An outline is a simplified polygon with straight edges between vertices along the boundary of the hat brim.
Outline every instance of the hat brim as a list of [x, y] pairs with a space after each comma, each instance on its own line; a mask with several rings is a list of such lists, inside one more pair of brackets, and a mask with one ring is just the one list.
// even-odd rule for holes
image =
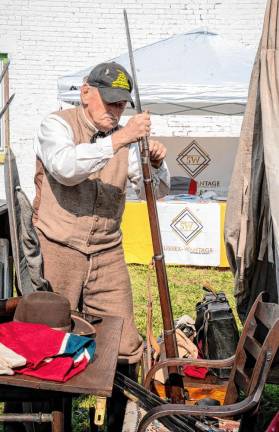
[[108, 103], [113, 103], [121, 101], [126, 101], [130, 102], [132, 107], [134, 108], [134, 104], [133, 100], [129, 91], [124, 89], [107, 87], [98, 87], [99, 92], [103, 100]]
[[71, 319], [72, 323], [70, 332], [71, 332], [77, 335], [95, 337], [96, 333], [96, 330], [94, 326], [87, 321], [81, 317], [74, 313], [71, 313]]

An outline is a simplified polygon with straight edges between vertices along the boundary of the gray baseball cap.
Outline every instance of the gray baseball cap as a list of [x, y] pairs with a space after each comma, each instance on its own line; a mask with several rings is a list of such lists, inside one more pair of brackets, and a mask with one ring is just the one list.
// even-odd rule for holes
[[131, 94], [133, 86], [133, 82], [131, 77], [124, 67], [119, 64], [115, 62], [109, 62], [107, 63], [102, 63], [93, 68], [89, 75], [87, 79], [87, 83], [91, 86], [98, 88], [98, 89], [103, 100], [108, 103], [112, 103], [122, 101], [127, 101], [131, 103], [132, 107], [134, 107], [134, 103]]

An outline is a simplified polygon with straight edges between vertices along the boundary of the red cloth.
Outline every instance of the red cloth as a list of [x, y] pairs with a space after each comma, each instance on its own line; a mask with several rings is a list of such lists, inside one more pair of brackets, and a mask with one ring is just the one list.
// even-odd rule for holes
[[[208, 372], [208, 368], [195, 366], [184, 366], [183, 370], [184, 374], [189, 376], [192, 377], [200, 379], [205, 379], [206, 376]], [[199, 341], [198, 346], [199, 353], [198, 354], [198, 359], [202, 359], [203, 357], [201, 353], [201, 347], [202, 343], [203, 342]]]
[[45, 325], [19, 322], [9, 322], [0, 325], [0, 342], [18, 354], [22, 355], [26, 360], [28, 364], [32, 364], [34, 368], [43, 360], [48, 357], [52, 357], [53, 355], [57, 355], [61, 347], [65, 334], [64, 332], [55, 330]]
[[274, 417], [271, 423], [268, 427], [266, 431], [267, 432], [279, 432], [279, 410], [276, 415]]
[[184, 374], [194, 378], [203, 379], [205, 378], [208, 372], [208, 369], [203, 367], [191, 366], [184, 366], [183, 370]]
[[13, 351], [26, 359], [26, 365], [18, 369], [14, 369], [17, 373], [29, 375], [44, 379], [64, 382], [84, 369], [92, 358], [95, 350], [95, 342], [91, 339], [86, 337], [74, 335], [50, 328], [49, 326], [42, 324], [37, 324], [17, 322], [10, 322], [0, 325], [0, 342]]
[[42, 379], [56, 381], [61, 382], [65, 382], [75, 375], [79, 373], [85, 369], [89, 362], [84, 359], [76, 365], [72, 358], [66, 357], [58, 357], [53, 359], [52, 359], [50, 363], [41, 363], [36, 369], [31, 365], [25, 368], [24, 367], [16, 370], [17, 373], [36, 377]]
[[197, 193], [197, 182], [195, 180], [191, 179], [190, 181], [189, 190], [189, 194], [194, 195], [198, 194]]

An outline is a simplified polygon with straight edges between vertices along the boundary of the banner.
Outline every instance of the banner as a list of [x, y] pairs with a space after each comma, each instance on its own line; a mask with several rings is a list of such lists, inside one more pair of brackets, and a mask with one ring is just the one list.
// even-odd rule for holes
[[[214, 203], [171, 201], [173, 202], [158, 202], [157, 206], [163, 246], [166, 264], [171, 264], [205, 266], [215, 266], [228, 267], [223, 238], [223, 232], [224, 218], [226, 203]], [[153, 251], [148, 216], [146, 202], [143, 201], [139, 202], [127, 202], [121, 227], [123, 234], [123, 243], [126, 262], [131, 263], [148, 264], [152, 261]]]
[[159, 203], [158, 210], [165, 260], [169, 264], [184, 264], [200, 266], [220, 266], [220, 211], [218, 203], [206, 204], [198, 204], [192, 203], [188, 205], [184, 203]]
[[202, 137], [198, 138], [182, 137], [155, 137], [165, 144], [168, 150], [166, 160], [172, 176], [181, 176], [193, 178], [198, 183], [198, 193], [202, 193], [206, 191], [215, 191], [219, 196], [226, 197], [227, 195], [239, 139], [234, 137]]

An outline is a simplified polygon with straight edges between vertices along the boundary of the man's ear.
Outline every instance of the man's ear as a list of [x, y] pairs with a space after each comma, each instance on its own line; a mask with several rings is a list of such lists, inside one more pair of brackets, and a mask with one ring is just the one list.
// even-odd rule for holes
[[80, 91], [80, 96], [82, 104], [84, 104], [86, 105], [88, 101], [90, 88], [89, 89], [89, 85], [86, 83], [85, 83], [81, 86]]

